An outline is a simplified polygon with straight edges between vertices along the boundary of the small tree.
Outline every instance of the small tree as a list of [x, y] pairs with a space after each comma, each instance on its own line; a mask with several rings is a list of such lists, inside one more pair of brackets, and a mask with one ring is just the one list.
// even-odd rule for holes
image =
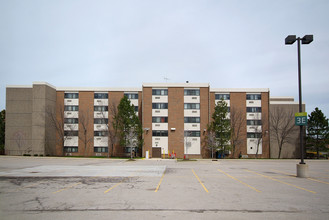
[[231, 141], [232, 153], [231, 157], [234, 159], [237, 146], [239, 146], [245, 139], [246, 138], [242, 136], [242, 132], [245, 127], [246, 120], [244, 115], [241, 110], [231, 107], [230, 111], [231, 127]]
[[256, 153], [255, 155], [257, 159], [258, 157], [258, 156], [260, 145], [266, 144], [265, 143], [264, 139], [267, 132], [263, 130], [266, 129], [268, 124], [266, 123], [268, 123], [267, 119], [267, 115], [264, 113], [262, 113], [261, 118], [261, 125], [263, 126], [256, 126], [255, 129], [256, 148]]
[[[65, 120], [64, 110], [63, 106], [59, 106], [59, 107], [57, 110], [58, 114], [56, 116], [56, 112], [53, 109], [49, 108], [46, 109], [46, 114], [49, 119], [50, 123], [50, 127], [51, 125], [56, 131], [57, 136], [56, 140], [56, 144], [60, 145], [62, 150], [62, 155], [64, 155], [64, 144], [67, 138], [67, 136], [65, 136], [64, 125], [64, 118]], [[45, 141], [46, 143], [46, 140]]]
[[84, 156], [86, 156], [86, 153], [88, 148], [91, 144], [93, 141], [93, 135], [90, 135], [89, 132], [90, 132], [89, 129], [91, 123], [92, 123], [89, 111], [79, 111], [79, 139], [83, 142], [84, 150]]
[[307, 128], [307, 148], [313, 151], [317, 151], [317, 157], [319, 160], [320, 152], [321, 151], [326, 151], [328, 150], [326, 146], [329, 142], [329, 130], [328, 119], [324, 115], [320, 109], [316, 108], [315, 109], [309, 116]]
[[141, 124], [134, 110], [134, 105], [131, 105], [130, 101], [129, 100], [125, 95], [121, 100], [118, 106], [118, 111], [116, 116], [114, 116], [114, 120], [113, 124], [114, 130], [118, 131], [120, 145], [126, 147], [130, 147], [130, 152], [131, 158], [133, 157], [132, 150], [133, 147], [138, 148], [143, 143], [142, 136], [142, 132], [143, 132]]
[[223, 153], [230, 149], [230, 142], [229, 144], [231, 133], [230, 121], [228, 118], [228, 109], [227, 104], [223, 99], [219, 101], [218, 101], [215, 107], [215, 110], [212, 116], [212, 121], [210, 125], [210, 130], [215, 136], [215, 142], [217, 146], [216, 150], [220, 150]]
[[212, 130], [210, 126], [207, 127], [207, 132], [205, 138], [206, 145], [211, 152], [211, 158], [215, 157], [214, 156], [214, 151], [216, 151], [218, 147], [218, 145], [216, 139], [215, 132], [213, 131]]
[[279, 148], [278, 159], [280, 159], [281, 153], [284, 145], [290, 141], [292, 135], [294, 130], [296, 127], [294, 123], [294, 114], [292, 110], [286, 110], [286, 112], [283, 108], [277, 107], [270, 110], [270, 121], [271, 139], [272, 139], [277, 142]]

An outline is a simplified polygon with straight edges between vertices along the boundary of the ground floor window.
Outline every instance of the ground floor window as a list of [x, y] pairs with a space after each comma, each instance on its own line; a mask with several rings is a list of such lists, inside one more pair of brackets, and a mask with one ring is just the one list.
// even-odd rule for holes
[[99, 153], [107, 153], [108, 151], [108, 147], [94, 147], [94, 152]]
[[78, 152], [78, 147], [64, 147], [64, 152], [70, 152], [68, 153], [74, 152]]
[[133, 148], [129, 147], [125, 147], [125, 153], [130, 153], [132, 148], [133, 152], [137, 153], [137, 147], [131, 147]]

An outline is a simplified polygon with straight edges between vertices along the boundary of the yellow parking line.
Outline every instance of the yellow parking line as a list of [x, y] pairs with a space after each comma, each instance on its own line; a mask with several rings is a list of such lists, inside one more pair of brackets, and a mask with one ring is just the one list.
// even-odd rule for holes
[[192, 170], [192, 171], [195, 176], [206, 192], [209, 193], [209, 192], [202, 182], [201, 181], [199, 177], [197, 175], [193, 169]]
[[219, 169], [217, 170], [221, 172], [222, 172], [222, 173], [231, 178], [235, 180], [248, 187], [256, 191], [256, 192], [260, 192], [262, 191], [258, 190], [255, 188], [251, 186], [246, 183], [245, 183], [242, 181], [241, 181], [234, 177]]
[[314, 193], [315, 195], [316, 192], [300, 187], [289, 183], [287, 183], [283, 181], [273, 178], [272, 177], [261, 174], [254, 171], [247, 170], [245, 169], [246, 172], [250, 172], [261, 176], [277, 182], [281, 182], [280, 183], [288, 185], [296, 188], [299, 189], [312, 193]]
[[154, 192], [157, 192], [159, 189], [165, 174], [165, 170], [156, 188]]
[[61, 192], [68, 189], [78, 185], [83, 183], [81, 182], [77, 182], [79, 183], [76, 183], [67, 187], [54, 192], [52, 193], [56, 193]]
[[327, 184], [329, 184], [329, 182], [321, 181], [316, 179], [310, 178], [306, 178], [309, 180], [310, 180], [322, 183]]
[[[327, 182], [315, 179], [311, 178], [307, 178], [308, 180], [312, 180], [313, 181], [322, 183], [327, 184], [329, 184], [329, 182]], [[296, 175], [283, 172], [276, 170], [274, 170], [274, 171], [285, 174], [296, 177]]]
[[110, 188], [104, 192], [104, 194], [107, 193], [116, 187], [123, 183], [123, 181], [120, 182]]

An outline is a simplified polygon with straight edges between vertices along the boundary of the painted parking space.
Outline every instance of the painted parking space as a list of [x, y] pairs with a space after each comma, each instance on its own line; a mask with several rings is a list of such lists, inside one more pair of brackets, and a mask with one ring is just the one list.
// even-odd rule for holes
[[[312, 175], [316, 181], [305, 178], [297, 178], [292, 175], [295, 164], [286, 162], [282, 163], [258, 161], [243, 163], [243, 161], [222, 161], [215, 163], [208, 161], [195, 162], [151, 161], [139, 161], [123, 164], [128, 168], [114, 171], [111, 175], [99, 175], [103, 172], [109, 174], [108, 170], [102, 169], [110, 165], [104, 164], [103, 159], [96, 176], [36, 177], [0, 177], [0, 185], [1, 207], [12, 211], [19, 210], [51, 210], [52, 212], [68, 210], [140, 210], [153, 210], [164, 211], [189, 210], [197, 212], [212, 212], [233, 211], [259, 213], [298, 213], [305, 212], [323, 216], [329, 211], [327, 206], [329, 194], [328, 185], [322, 176]], [[156, 171], [151, 166], [158, 167], [166, 166], [164, 170]], [[84, 166], [74, 166], [82, 170], [78, 173], [83, 173]], [[120, 176], [115, 176], [114, 173], [120, 173]], [[314, 164], [321, 168], [322, 164]], [[91, 172], [88, 167], [85, 172]]]

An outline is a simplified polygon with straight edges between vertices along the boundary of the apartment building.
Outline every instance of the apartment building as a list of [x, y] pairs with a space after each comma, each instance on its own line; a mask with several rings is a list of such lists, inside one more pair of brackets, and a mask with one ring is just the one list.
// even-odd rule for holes
[[[210, 150], [205, 141], [207, 126], [211, 123], [211, 119], [216, 103], [223, 98], [228, 106], [229, 111], [228, 118], [240, 118], [239, 140], [234, 150], [235, 157], [241, 154], [246, 157], [270, 158], [270, 150], [269, 108], [270, 104], [269, 89], [220, 89], [212, 88], [206, 83], [144, 83], [141, 88], [65, 88], [55, 87], [46, 83], [35, 82], [32, 86], [7, 86], [6, 103], [6, 154], [10, 155], [35, 154], [65, 156], [129, 156], [131, 148], [119, 146], [118, 142], [113, 141], [111, 135], [112, 116], [122, 97], [126, 96], [135, 107], [135, 111], [142, 123], [144, 144], [139, 154], [145, 156], [147, 152], [150, 157], [168, 157], [172, 154], [179, 158], [211, 158]], [[227, 153], [233, 154], [232, 150]]]

